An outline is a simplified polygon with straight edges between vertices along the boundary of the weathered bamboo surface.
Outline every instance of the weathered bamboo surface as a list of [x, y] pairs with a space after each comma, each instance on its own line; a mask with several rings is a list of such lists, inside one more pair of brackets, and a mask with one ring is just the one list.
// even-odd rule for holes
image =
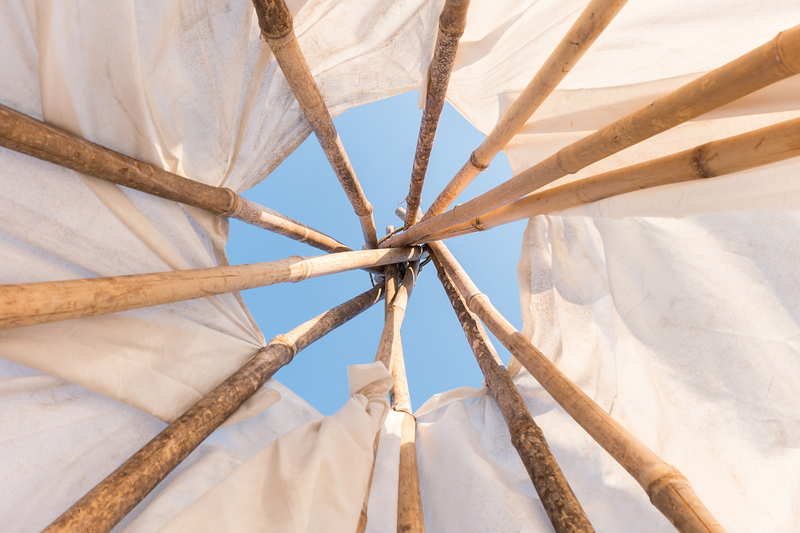
[[416, 419], [410, 414], [404, 411], [401, 432], [398, 487], [397, 533], [425, 533], [424, 522], [415, 439], [416, 427]]
[[800, 25], [780, 33], [773, 40], [721, 67], [700, 77], [665, 96], [568, 146], [546, 159], [487, 192], [446, 212], [421, 222], [382, 243], [382, 247], [402, 246], [412, 242], [422, 241], [425, 236], [468, 221], [511, 202], [561, 177], [575, 173], [589, 165], [685, 122], [779, 81], [800, 73]]
[[16, 111], [0, 104], [0, 145], [13, 150], [107, 181], [163, 198], [209, 211], [219, 216], [232, 217], [247, 223], [294, 239], [330, 253], [350, 251], [347, 246], [323, 233], [272, 210], [241, 197], [228, 188], [216, 187], [183, 177], [109, 149]]
[[[356, 533], [364, 533], [368, 522], [368, 506], [371, 489], [376, 463], [380, 439], [381, 431], [380, 428], [376, 433], [373, 445], [373, 461], [361, 510], [358, 523], [356, 529]], [[390, 264], [384, 267], [385, 307], [384, 312], [385, 321], [397, 290], [398, 282], [398, 268], [396, 264]], [[387, 226], [386, 230], [387, 236], [395, 230], [394, 226]]]
[[405, 222], [406, 229], [416, 222], [416, 211], [420, 204], [423, 186], [438, 125], [444, 104], [447, 89], [459, 41], [465, 29], [469, 0], [447, 0], [439, 18], [437, 40], [429, 71], [425, 106], [421, 122], [413, 164], [408, 196], [406, 200], [411, 215]]
[[444, 212], [465, 188], [483, 171], [488, 167], [494, 158], [522, 128], [527, 121], [582, 57], [624, 6], [628, 0], [592, 0], [587, 6], [530, 82], [483, 142], [474, 152], [452, 180], [439, 195], [425, 214], [426, 219]]
[[296, 98], [357, 215], [360, 221], [367, 248], [378, 248], [377, 235], [372, 213], [373, 208], [366, 198], [350, 161], [341, 142], [323, 98], [300, 48], [293, 30], [293, 20], [284, 0], [253, 0], [263, 38], [266, 40]]
[[[416, 432], [416, 420], [413, 415], [406, 373], [402, 345], [395, 352], [391, 371], [394, 381], [390, 394], [392, 410], [403, 413], [401, 429], [398, 487], [397, 533], [425, 533], [415, 438]], [[410, 273], [415, 275], [416, 270], [409, 266], [406, 275], [407, 279]]]
[[384, 363], [388, 370], [392, 371], [394, 361], [398, 353], [402, 353], [401, 328], [407, 305], [416, 281], [416, 272], [410, 264], [406, 269], [403, 281], [399, 286], [386, 312], [386, 319], [375, 360]]
[[136, 275], [47, 282], [42, 282], [0, 286], [0, 329], [5, 329], [98, 315], [188, 300], [285, 282], [297, 282], [310, 278], [367, 267], [373, 267], [391, 263], [417, 260], [422, 252], [419, 248], [394, 249], [392, 255], [383, 250], [355, 251], [307, 258], [295, 256], [280, 260], [261, 263]]
[[297, 353], [329, 332], [353, 318], [379, 301], [383, 296], [383, 286], [379, 285], [353, 299], [320, 315], [285, 334], [275, 338], [268, 345], [230, 377], [205, 396], [88, 493], [43, 531], [50, 533], [104, 533], [109, 531], [133, 509], [165, 477], [278, 370], [290, 362]]
[[553, 455], [541, 430], [534, 420], [477, 318], [471, 312], [434, 251], [432, 255], [441, 282], [459, 320], [484, 376], [508, 427], [512, 443], [517, 451], [531, 479], [556, 533], [595, 532]]
[[[386, 295], [385, 323], [375, 360], [375, 362], [382, 362], [394, 377], [394, 364], [397, 358], [402, 359], [402, 348], [400, 332], [407, 304], [416, 280], [416, 270], [412, 265], [408, 265], [402, 284], [397, 285], [397, 265], [391, 265], [385, 272], [385, 283], [388, 288]], [[355, 533], [364, 533], [368, 522], [368, 505], [380, 438], [381, 430], [379, 429], [376, 434], [373, 446], [373, 463], [368, 482], [367, 489]], [[393, 230], [391, 226], [387, 229], [387, 233]]]
[[585, 394], [508, 322], [492, 305], [486, 296], [480, 292], [443, 243], [437, 241], [428, 244], [457, 287], [468, 307], [522, 364], [542, 386], [581, 427], [636, 479], [648, 495], [652, 503], [683, 533], [721, 533], [725, 531], [698, 498], [688, 481], [679, 471], [662, 460]]
[[391, 371], [394, 382], [390, 394], [391, 406], [394, 411], [408, 413], [406, 414], [413, 415], [405, 367], [403, 350], [401, 345], [401, 349], [396, 352]]
[[731, 137], [706, 143], [682, 152], [604, 173], [571, 183], [534, 193], [469, 221], [427, 236], [425, 240], [441, 240], [478, 231], [482, 231], [522, 219], [549, 213], [635, 191], [668, 184], [722, 176], [800, 156], [800, 118], [783, 122]]

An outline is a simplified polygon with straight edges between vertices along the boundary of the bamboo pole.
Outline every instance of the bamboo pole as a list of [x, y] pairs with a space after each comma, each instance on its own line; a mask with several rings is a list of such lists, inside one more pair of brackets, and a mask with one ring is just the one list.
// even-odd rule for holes
[[[398, 265], [395, 263], [384, 266], [384, 273], [386, 296], [384, 300], [385, 306], [384, 314], [385, 320], [397, 291], [399, 281], [398, 278]], [[391, 225], [386, 227], [386, 235], [390, 235], [395, 231], [395, 227]]]
[[253, 0], [263, 38], [267, 42], [296, 98], [357, 215], [360, 221], [367, 248], [378, 248], [377, 236], [372, 213], [373, 208], [366, 198], [339, 137], [323, 98], [300, 48], [293, 30], [293, 20], [284, 0]]
[[480, 318], [489, 329], [573, 419], [624, 468], [635, 478], [648, 495], [651, 501], [673, 524], [681, 533], [725, 533], [723, 528], [700, 501], [686, 478], [675, 468], [662, 460], [585, 394], [565, 375], [510, 324], [492, 305], [488, 298], [480, 292], [443, 243], [433, 241], [429, 246], [454, 282], [467, 304], [468, 308]]
[[420, 204], [422, 191], [431, 153], [444, 103], [447, 89], [459, 41], [465, 29], [469, 0], [446, 0], [445, 4], [439, 19], [436, 45], [429, 71], [425, 106], [421, 122], [412, 170], [407, 203], [411, 217], [404, 222], [407, 229], [416, 222], [416, 211]]
[[383, 250], [357, 251], [305, 258], [295, 256], [280, 260], [261, 263], [125, 276], [7, 285], [0, 286], [0, 330], [104, 314], [176, 302], [286, 282], [297, 282], [310, 278], [362, 268], [419, 259], [421, 249], [394, 249], [392, 255]]
[[[380, 439], [381, 429], [376, 432], [373, 444], [373, 462], [368, 480], [367, 486], [356, 530], [356, 533], [364, 533], [366, 529], [368, 518], [368, 505], [377, 457]], [[385, 305], [384, 316], [386, 321], [393, 300], [396, 294], [398, 283], [397, 277], [398, 273], [398, 269], [396, 264], [391, 264], [384, 267]], [[394, 226], [387, 226], [385, 234], [389, 235], [395, 230]]]
[[277, 371], [290, 362], [297, 353], [329, 332], [353, 318], [373, 305], [383, 297], [383, 286], [379, 285], [345, 303], [326, 312], [283, 335], [278, 336], [236, 372], [199, 401], [89, 492], [43, 531], [47, 533], [108, 532], [140, 502], [184, 459]]
[[[383, 363], [394, 377], [396, 372], [395, 365], [398, 360], [402, 362], [402, 348], [400, 331], [407, 304], [415, 283], [419, 262], [408, 264], [401, 286], [397, 287], [397, 265], [392, 265], [385, 270], [387, 291], [386, 298], [385, 323], [375, 360]], [[381, 429], [376, 434], [373, 446], [373, 463], [361, 512], [355, 533], [365, 533], [368, 519], [368, 505], [380, 439]], [[387, 234], [394, 230], [393, 226], [388, 226]], [[421, 496], [419, 502], [419, 515], [421, 518]], [[401, 460], [403, 455], [401, 441]], [[398, 492], [398, 498], [402, 497]], [[408, 516], [404, 513], [404, 519]]]
[[395, 295], [386, 312], [386, 321], [375, 360], [383, 363], [391, 373], [396, 355], [402, 351], [401, 336], [400, 332], [407, 305], [416, 281], [416, 273], [410, 265], [406, 270], [402, 284], [398, 287]]
[[561, 177], [575, 173], [589, 165], [680, 124], [688, 121], [774, 83], [800, 73], [800, 24], [778, 34], [776, 38], [731, 62], [698, 78], [665, 96], [574, 143], [502, 184], [479, 196], [446, 212], [421, 222], [384, 242], [381, 247], [401, 246], [421, 240], [426, 236], [470, 220], [513, 201]]
[[238, 195], [228, 188], [216, 187], [183, 177], [91, 142], [0, 104], [0, 145], [36, 158], [110, 182], [173, 201], [207, 210], [219, 216], [236, 218], [241, 221], [294, 239], [330, 253], [350, 251], [347, 246], [323, 233], [272, 210], [257, 204]]
[[517, 451], [531, 479], [556, 533], [580, 532], [595, 532], [561, 470], [549, 447], [542, 431], [534, 420], [477, 318], [471, 313], [436, 254], [431, 253], [440, 280], [459, 320], [492, 394], [505, 420], [510, 433], [512, 443]]
[[587, 6], [530, 82], [483, 142], [474, 152], [452, 180], [439, 195], [426, 213], [425, 218], [430, 218], [445, 211], [459, 195], [478, 175], [487, 168], [495, 157], [522, 128], [528, 120], [582, 57], [624, 6], [628, 0], [592, 0]]
[[703, 144], [688, 150], [653, 160], [615, 170], [532, 194], [469, 221], [425, 237], [426, 241], [442, 240], [453, 237], [486, 230], [515, 221], [553, 212], [638, 190], [669, 184], [722, 176], [800, 156], [800, 118], [769, 126], [739, 135]]
[[[401, 429], [398, 486], [397, 533], [425, 533], [415, 438], [416, 434], [416, 421], [412, 410], [402, 348], [398, 341], [398, 348], [395, 352], [391, 371], [394, 381], [390, 394], [392, 410], [403, 413]], [[404, 282], [409, 279], [412, 285], [417, 273], [416, 267], [408, 266]]]

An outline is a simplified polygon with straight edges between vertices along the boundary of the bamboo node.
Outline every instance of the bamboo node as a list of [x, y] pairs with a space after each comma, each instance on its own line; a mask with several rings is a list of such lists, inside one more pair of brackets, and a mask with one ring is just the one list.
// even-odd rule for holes
[[230, 205], [229, 209], [225, 212], [219, 214], [220, 216], [225, 217], [231, 217], [235, 218], [241, 214], [244, 208], [243, 202], [241, 201], [239, 196], [229, 188], [223, 188], [223, 190], [229, 195], [231, 199], [229, 205]]
[[636, 478], [639, 483], [648, 495], [652, 498], [653, 491], [663, 486], [676, 476], [683, 477], [681, 473], [675, 468], [667, 463], [662, 461], [658, 461], [644, 468]]
[[473, 151], [470, 156], [469, 160], [472, 165], [477, 169], [482, 172], [486, 170], [489, 166], [489, 164], [485, 164], [485, 165], [479, 162], [476, 156], [475, 151]]
[[270, 341], [269, 345], [280, 344], [286, 346], [289, 350], [291, 355], [291, 359], [293, 359], [297, 352], [295, 344], [286, 334], [279, 334]]
[[477, 292], [470, 295], [467, 295], [466, 301], [468, 309], [473, 310], [473, 301], [477, 298], [479, 298], [488, 301], [488, 297], [483, 293], [481, 292]]
[[302, 256], [295, 255], [288, 258], [287, 257], [287, 261], [293, 261], [290, 267], [293, 275], [298, 265], [302, 272], [300, 276], [292, 280], [293, 283], [297, 283], [309, 279], [311, 276], [313, 270], [313, 266]]
[[[774, 47], [777, 62], [785, 66], [785, 68], [794, 74], [800, 74], [800, 54], [797, 53], [790, 44], [787, 51], [782, 40], [790, 30], [780, 32], [776, 37], [774, 41]], [[793, 64], [792, 59], [797, 62]], [[790, 38], [794, 35], [791, 33]]]
[[665, 487], [670, 485], [676, 481], [686, 482], [685, 476], [676, 468], [665, 463], [665, 472], [663, 473], [649, 484], [646, 491], [649, 497], [652, 499], [653, 495]]
[[439, 20], [439, 31], [448, 37], [453, 38], [457, 40], [463, 35], [464, 31], [463, 27], [454, 29], [448, 25], [443, 25], [441, 18]]

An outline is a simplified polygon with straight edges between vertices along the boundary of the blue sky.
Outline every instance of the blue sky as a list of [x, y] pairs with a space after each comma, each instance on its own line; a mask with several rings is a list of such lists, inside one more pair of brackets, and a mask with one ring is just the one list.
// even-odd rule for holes
[[[367, 197], [372, 204], [379, 236], [384, 235], [386, 225], [400, 225], [393, 212], [406, 196], [422, 111], [416, 107], [416, 91], [349, 110], [334, 121]], [[431, 262], [422, 272], [407, 309], [402, 335], [411, 399], [415, 410], [434, 394], [467, 385], [480, 388], [483, 378]], [[363, 242], [359, 222], [313, 134], [267, 178], [244, 196], [331, 235], [354, 249], [360, 249]], [[383, 326], [382, 302], [302, 351], [292, 362], [274, 376], [325, 415], [338, 411], [348, 397], [346, 365], [373, 362]], [[295, 284], [285, 284], [244, 291], [242, 295], [267, 340], [284, 332], [372, 287], [367, 273], [357, 271], [313, 279]], [[448, 246], [480, 288], [518, 329], [522, 329], [516, 272], [525, 220], [485, 232], [448, 240]], [[447, 103], [440, 123], [423, 192], [422, 209], [426, 208], [485, 137]], [[231, 264], [274, 260], [293, 255], [311, 256], [323, 254], [315, 248], [232, 220], [227, 250]], [[489, 168], [467, 189], [458, 202], [474, 197], [512, 176], [506, 157], [501, 153]], [[495, 340], [495, 346], [504, 362], [508, 363], [509, 354]]]

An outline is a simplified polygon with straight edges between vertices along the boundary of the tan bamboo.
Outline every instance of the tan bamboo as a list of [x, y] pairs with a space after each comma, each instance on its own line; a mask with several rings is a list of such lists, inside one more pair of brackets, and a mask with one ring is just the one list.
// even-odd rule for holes
[[486, 379], [487, 384], [503, 416], [509, 430], [512, 443], [517, 451], [531, 479], [556, 533], [590, 532], [594, 530], [553, 455], [540, 427], [536, 424], [480, 323], [470, 311], [436, 254], [431, 253], [440, 280], [459, 320], [478, 363]]
[[373, 208], [366, 198], [339, 137], [328, 109], [299, 46], [293, 28], [293, 20], [284, 0], [253, 0], [263, 38], [267, 42], [296, 98], [357, 215], [360, 221], [367, 248], [378, 248], [377, 236], [372, 213]]
[[[416, 421], [412, 410], [404, 361], [402, 345], [395, 352], [391, 371], [394, 381], [390, 394], [392, 407], [394, 411], [403, 413], [400, 447], [398, 489], [397, 526], [397, 533], [425, 533], [415, 438], [416, 432]], [[404, 281], [409, 280], [413, 283], [417, 267], [408, 266]]]
[[553, 212], [638, 190], [674, 183], [722, 176], [800, 156], [800, 118], [769, 126], [739, 135], [703, 144], [688, 150], [653, 160], [604, 173], [571, 183], [534, 193], [469, 221], [427, 236], [424, 240], [441, 240], [478, 231], [482, 231], [515, 221]]
[[[356, 530], [356, 533], [364, 533], [368, 522], [368, 506], [376, 463], [380, 439], [381, 431], [380, 428], [376, 433], [373, 444], [373, 461], [361, 510]], [[393, 300], [396, 294], [398, 283], [398, 269], [396, 264], [391, 264], [384, 267], [385, 305], [384, 315], [386, 321]], [[395, 230], [394, 226], [387, 226], [386, 231], [386, 235], [391, 235]]]
[[456, 285], [471, 311], [477, 315], [489, 329], [575, 421], [622, 466], [635, 478], [648, 495], [652, 503], [683, 533], [721, 533], [725, 531], [698, 498], [688, 481], [677, 469], [662, 460], [585, 394], [564, 374], [509, 323], [492, 305], [488, 298], [480, 292], [443, 243], [438, 241], [428, 244]]
[[395, 295], [386, 313], [386, 321], [375, 360], [383, 363], [391, 373], [396, 355], [402, 351], [401, 336], [400, 332], [407, 305], [416, 281], [416, 273], [410, 265], [406, 270], [402, 284], [398, 287]]
[[419, 248], [396, 249], [392, 255], [382, 250], [356, 251], [305, 258], [297, 256], [271, 262], [126, 276], [18, 284], [0, 286], [0, 329], [5, 329], [111, 313], [187, 300], [286, 282], [296, 282], [315, 277], [362, 268], [418, 259], [421, 252]]
[[140, 502], [184, 459], [277, 371], [290, 362], [297, 353], [329, 332], [353, 318], [383, 298], [383, 286], [379, 285], [357, 297], [320, 315], [285, 334], [277, 337], [229, 378], [215, 388], [84, 496], [43, 531], [50, 533], [108, 532]]
[[577, 172], [589, 165], [678, 125], [779, 81], [800, 73], [800, 24], [781, 33], [773, 40], [721, 67], [700, 77], [665, 96], [574, 143], [502, 184], [479, 196], [446, 212], [421, 222], [382, 243], [382, 247], [402, 246], [412, 242], [420, 241], [426, 236], [470, 220], [513, 201], [561, 177]]
[[424, 533], [425, 529], [424, 524], [415, 438], [416, 428], [416, 421], [412, 414], [403, 411], [403, 419], [401, 427], [401, 436], [398, 486], [397, 533]]
[[430, 65], [425, 106], [419, 132], [415, 155], [413, 163], [407, 203], [411, 216], [405, 223], [406, 228], [416, 223], [416, 211], [420, 204], [422, 191], [436, 132], [444, 104], [447, 89], [459, 41], [465, 29], [469, 0], [446, 0], [445, 4], [439, 19], [437, 39], [434, 54]]
[[456, 175], [435, 200], [427, 212], [425, 218], [430, 218], [445, 211], [465, 188], [483, 171], [487, 168], [495, 157], [522, 128], [527, 121], [577, 63], [624, 6], [628, 0], [591, 0], [579, 17], [511, 107], [481, 144], [472, 154]]
[[0, 104], [0, 145], [13, 150], [110, 182], [170, 200], [207, 210], [219, 216], [232, 217], [244, 222], [294, 239], [330, 253], [350, 251], [347, 246], [323, 233], [272, 210], [241, 197], [228, 188], [216, 187], [183, 177], [91, 142]]
[[[402, 348], [400, 330], [408, 301], [416, 280], [416, 272], [413, 266], [409, 265], [401, 285], [397, 287], [396, 274], [396, 266], [387, 270], [385, 284], [389, 287], [396, 286], [396, 290], [393, 296], [389, 297], [390, 288], [387, 292], [385, 318], [385, 323], [375, 360], [375, 362], [382, 362], [390, 372], [393, 372], [394, 362], [398, 357], [402, 357]], [[368, 519], [368, 504], [379, 444], [381, 429], [376, 434], [373, 446], [374, 459], [361, 512], [355, 533], [365, 533]], [[390, 226], [387, 230], [388, 234], [394, 228]]]
[[[399, 281], [398, 278], [398, 268], [397, 264], [389, 264], [384, 267], [384, 275], [386, 296], [384, 300], [385, 304], [384, 316], [386, 320], [386, 315], [390, 309], [396, 293]], [[386, 227], [386, 236], [390, 235], [395, 231], [395, 227], [390, 225]]]

